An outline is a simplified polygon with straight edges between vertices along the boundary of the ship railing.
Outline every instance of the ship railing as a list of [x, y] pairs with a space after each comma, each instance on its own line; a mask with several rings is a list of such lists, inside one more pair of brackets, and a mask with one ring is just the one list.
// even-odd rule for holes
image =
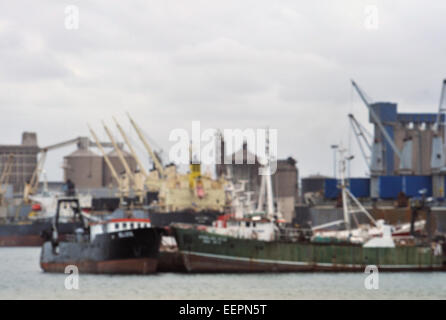
[[311, 229], [284, 228], [280, 228], [276, 235], [277, 240], [287, 242], [292, 242], [305, 241], [311, 238], [312, 234], [312, 233]]

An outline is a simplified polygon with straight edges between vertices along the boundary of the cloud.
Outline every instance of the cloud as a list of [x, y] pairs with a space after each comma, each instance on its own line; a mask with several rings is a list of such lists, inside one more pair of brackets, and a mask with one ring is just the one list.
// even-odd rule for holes
[[[218, 3], [199, 0], [183, 1], [73, 1], [79, 8], [79, 30], [67, 30], [64, 26], [64, 2], [22, 0], [17, 2], [0, 4], [0, 100], [2, 136], [1, 143], [19, 142], [21, 131], [37, 131], [42, 146], [88, 134], [86, 122], [91, 122], [100, 133], [100, 121], [116, 116], [130, 132], [130, 127], [124, 115], [127, 110], [158, 144], [167, 148], [170, 130], [177, 128], [190, 129], [192, 120], [202, 120], [202, 127], [227, 128], [269, 127], [279, 129], [279, 155], [297, 157], [302, 176], [317, 172], [329, 174], [333, 171], [330, 144], [349, 141], [348, 113], [353, 111], [359, 120], [370, 128], [366, 109], [352, 90], [349, 80], [353, 77], [374, 101], [385, 100], [398, 102], [400, 111], [436, 112], [441, 81], [444, 77], [446, 44], [444, 40], [446, 3], [438, 2], [431, 6], [423, 6], [417, 1], [375, 1], [379, 14], [379, 29], [371, 31], [364, 28], [366, 1], [319, 1], [312, 3], [227, 0]], [[50, 180], [62, 178], [61, 163], [70, 148], [56, 151], [48, 156], [46, 170]], [[357, 154], [352, 170], [355, 175], [362, 175], [366, 170], [351, 137], [353, 152]]]

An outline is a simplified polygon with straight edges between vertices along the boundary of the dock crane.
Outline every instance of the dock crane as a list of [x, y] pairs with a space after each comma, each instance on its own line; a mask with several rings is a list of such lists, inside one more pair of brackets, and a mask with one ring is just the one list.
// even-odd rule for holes
[[446, 79], [444, 79], [442, 85], [440, 96], [439, 107], [436, 122], [434, 126], [434, 135], [432, 143], [431, 168], [435, 170], [441, 170], [445, 165], [445, 158], [444, 149], [446, 142], [446, 129], [444, 125], [446, 119], [441, 116], [446, 117], [446, 107], [444, 103], [445, 94], [446, 86]]
[[123, 166], [126, 173], [133, 182], [134, 180], [134, 178], [133, 173], [130, 168], [123, 154], [121, 149], [118, 146], [111, 132], [105, 124], [104, 122], [103, 125], [103, 126], [120, 160]]
[[118, 122], [115, 117], [112, 117], [114, 121], [116, 126], [120, 132], [120, 133], [129, 149], [134, 158], [138, 165], [139, 169], [144, 175], [146, 177], [148, 177], [148, 173], [147, 171], [140, 160], [135, 151], [132, 144], [131, 145], [130, 141], [122, 128]]
[[122, 150], [118, 146], [111, 132], [107, 126], [103, 123], [104, 128], [109, 138], [112, 143], [114, 148], [117, 153], [120, 160], [124, 167], [125, 171], [127, 175], [130, 179], [132, 183], [132, 186], [134, 190], [136, 195], [141, 203], [143, 202], [144, 196], [144, 186], [143, 179], [136, 175], [138, 174], [133, 172], [132, 171], [123, 154]]
[[37, 192], [40, 176], [43, 170], [43, 169], [48, 151], [67, 146], [75, 143], [80, 144], [86, 141], [84, 137], [78, 137], [73, 139], [72, 139], [45, 147], [39, 149], [40, 156], [35, 169], [29, 181], [25, 183], [24, 193], [23, 195], [23, 199], [26, 204], [30, 202], [29, 196]]
[[444, 79], [442, 83], [438, 112], [436, 122], [433, 127], [432, 149], [431, 158], [432, 179], [433, 189], [434, 196], [442, 198], [444, 197], [445, 174], [446, 170], [445, 162], [446, 128], [445, 124], [446, 118], [446, 106], [444, 102], [446, 91], [446, 79]]
[[372, 138], [372, 134], [355, 118], [353, 114], [348, 115], [350, 123], [352, 129], [364, 160], [368, 169], [371, 170], [371, 160], [372, 146], [370, 142]]
[[6, 192], [6, 186], [8, 183], [10, 175], [12, 170], [14, 157], [14, 154], [9, 154], [6, 162], [3, 168], [3, 170], [0, 177], [0, 205], [3, 203], [4, 195]]
[[387, 131], [384, 127], [381, 121], [371, 106], [370, 102], [367, 99], [364, 93], [359, 87], [354, 80], [351, 80], [351, 82], [361, 99], [368, 109], [372, 118], [378, 127], [381, 133], [384, 137], [386, 141], [390, 146], [397, 156], [400, 161], [400, 167], [403, 168], [409, 168], [405, 162], [406, 162], [405, 158], [403, 157], [402, 152], [398, 149], [393, 140], [389, 135]]
[[124, 140], [135, 160], [137, 162], [140, 173], [135, 173], [134, 175], [137, 181], [138, 179], [138, 175], [142, 175], [144, 178], [144, 186], [151, 191], [158, 191], [160, 186], [159, 185], [159, 179], [158, 179], [149, 173], [144, 166], [134, 149], [127, 135], [121, 126], [115, 118], [113, 116], [113, 119]]
[[147, 140], [142, 133], [139, 127], [138, 126], [130, 116], [127, 112], [127, 115], [132, 125], [137, 133], [139, 137], [153, 161], [156, 169], [160, 175], [161, 178], [165, 177], [164, 176], [164, 168], [163, 166], [156, 155], [151, 148]]
[[104, 157], [104, 159], [118, 185], [119, 195], [121, 199], [125, 196], [129, 197], [128, 196], [128, 188], [126, 188], [126, 182], [124, 178], [120, 178], [112, 164], [108, 156], [98, 138], [96, 134], [91, 127], [87, 123], [87, 125], [92, 136], [97, 146], [100, 150]]
[[[40, 156], [35, 169], [29, 181], [25, 183], [23, 195], [23, 199], [26, 204], [30, 202], [29, 196], [35, 194], [37, 191], [41, 174], [42, 174], [46, 158], [48, 151], [64, 147], [70, 145], [75, 144], [89, 146], [93, 146], [97, 144], [89, 140], [88, 137], [78, 137], [73, 139], [72, 139], [51, 145], [41, 148], [39, 148], [39, 152]], [[112, 146], [108, 143], [100, 142], [98, 141], [100, 147], [107, 147]]]
[[[446, 113], [446, 106], [444, 106], [444, 102], [446, 85], [446, 79], [444, 79], [442, 83], [441, 94], [440, 92], [439, 110], [437, 115], [436, 130], [438, 134], [441, 127], [441, 124], [444, 123], [445, 119], [444, 118], [442, 123], [441, 119], [441, 115], [445, 113]], [[445, 135], [446, 137], [446, 133], [445, 131]]]

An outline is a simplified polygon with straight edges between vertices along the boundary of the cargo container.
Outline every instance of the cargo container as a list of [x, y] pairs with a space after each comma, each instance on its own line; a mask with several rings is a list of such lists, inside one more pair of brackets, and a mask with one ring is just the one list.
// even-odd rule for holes
[[[366, 198], [370, 197], [370, 178], [351, 178], [347, 180], [350, 190], [355, 197], [360, 198]], [[324, 197], [327, 199], [335, 199], [340, 195], [340, 190], [338, 187], [338, 180], [331, 178], [326, 178], [324, 185]]]

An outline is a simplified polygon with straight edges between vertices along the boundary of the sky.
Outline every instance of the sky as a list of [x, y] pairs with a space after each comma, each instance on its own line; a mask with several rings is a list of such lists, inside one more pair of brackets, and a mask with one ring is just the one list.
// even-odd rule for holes
[[[350, 79], [354, 79], [373, 101], [397, 102], [399, 112], [437, 112], [442, 78], [446, 78], [446, 1], [389, 0], [383, 1], [267, 1], [263, 0], [187, 1], [112, 1], [82, 0], [60, 1], [31, 1], [19, 0], [0, 2], [0, 144], [19, 144], [22, 131], [36, 131], [40, 147], [89, 134], [88, 122], [103, 140], [107, 140], [100, 121], [105, 121], [117, 136], [111, 117], [116, 117], [135, 143], [140, 153], [145, 153], [126, 116], [127, 111], [166, 154], [171, 146], [168, 134], [177, 127], [191, 131], [192, 121], [199, 120], [202, 128], [273, 128], [278, 130], [278, 157], [295, 157], [301, 177], [318, 173], [330, 175], [333, 171], [333, 155], [330, 145], [343, 143], [355, 157], [350, 168], [352, 176], [364, 176], [366, 168], [350, 130], [347, 114], [351, 112], [371, 131], [366, 108], [351, 87]], [[63, 157], [76, 149], [72, 146], [50, 152], [47, 158], [45, 169], [48, 180], [61, 180]], [[78, 9], [78, 25], [70, 24], [73, 12], [71, 5]]]

